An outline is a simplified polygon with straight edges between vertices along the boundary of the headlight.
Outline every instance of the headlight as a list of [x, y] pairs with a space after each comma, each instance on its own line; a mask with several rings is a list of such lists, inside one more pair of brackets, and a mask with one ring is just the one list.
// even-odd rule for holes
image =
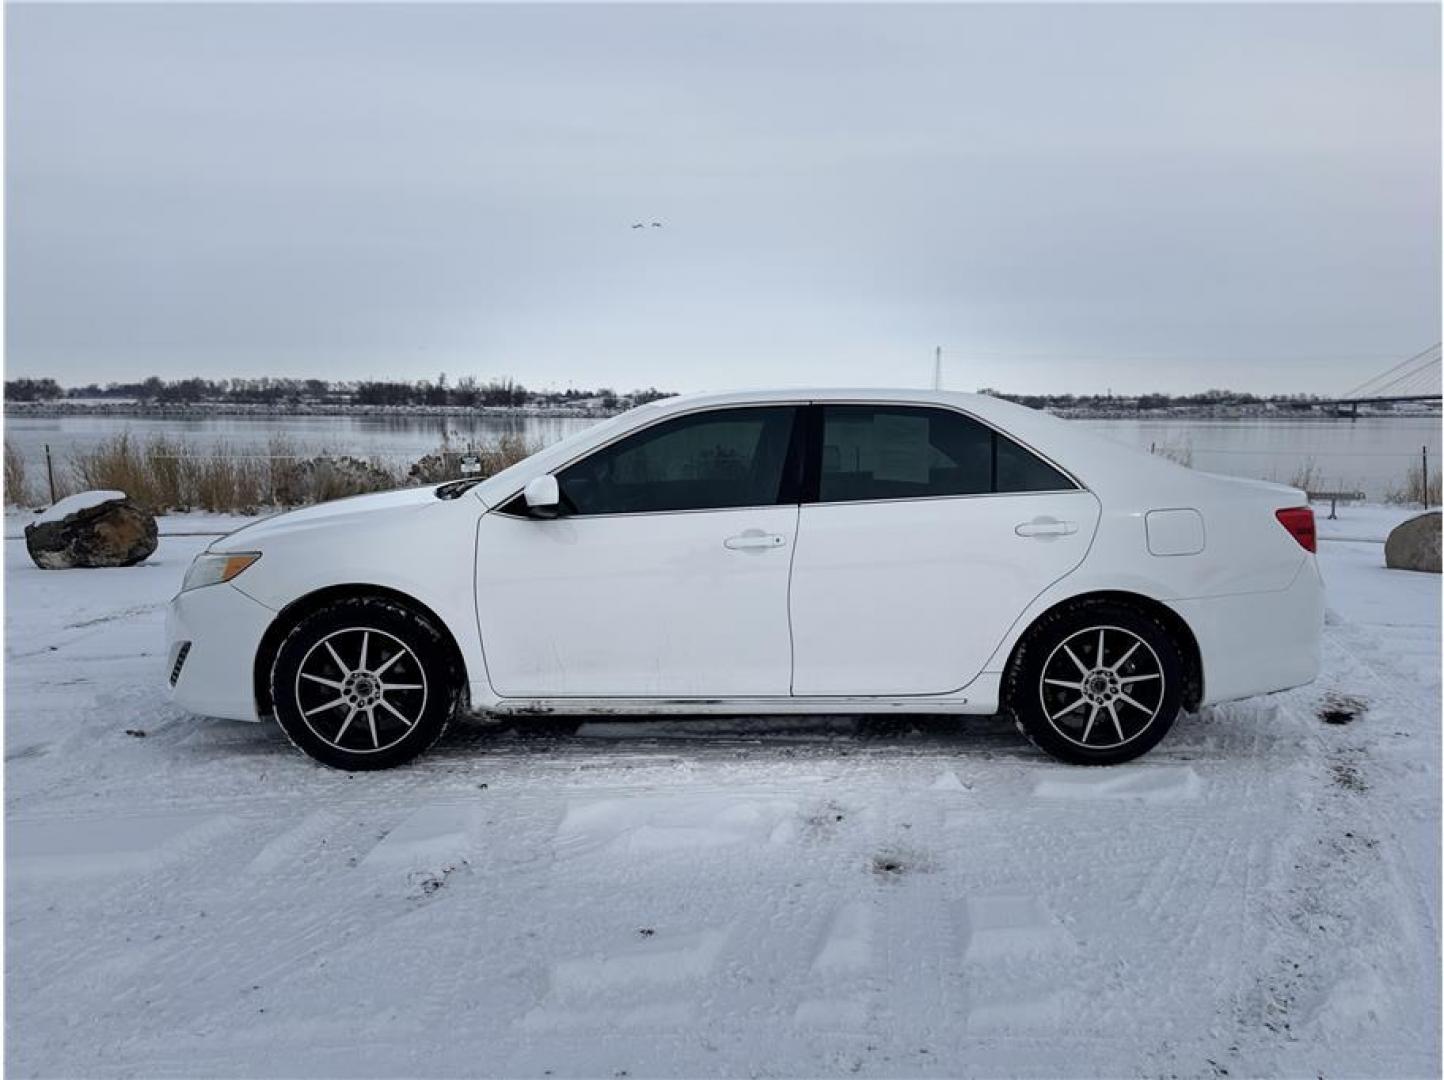
[[227, 582], [233, 579], [260, 558], [259, 552], [229, 554], [205, 553], [197, 556], [185, 575], [181, 591]]

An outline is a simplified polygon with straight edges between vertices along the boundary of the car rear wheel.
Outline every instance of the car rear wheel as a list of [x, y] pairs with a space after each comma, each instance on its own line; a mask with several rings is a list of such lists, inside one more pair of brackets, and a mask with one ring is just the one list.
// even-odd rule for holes
[[334, 601], [303, 618], [282, 641], [271, 670], [271, 695], [277, 720], [291, 741], [301, 750], [322, 763], [350, 771], [387, 768], [407, 762], [429, 748], [443, 733], [456, 707], [456, 679], [443, 635], [428, 619], [395, 601], [379, 598], [351, 598]]
[[1177, 644], [1163, 626], [1138, 609], [1115, 602], [1080, 603], [1049, 616], [1031, 631], [1011, 670], [1007, 698], [1021, 732], [1055, 758], [1078, 764], [1108, 765], [1130, 760], [1148, 751], [1165, 736], [1182, 708], [1183, 664]]

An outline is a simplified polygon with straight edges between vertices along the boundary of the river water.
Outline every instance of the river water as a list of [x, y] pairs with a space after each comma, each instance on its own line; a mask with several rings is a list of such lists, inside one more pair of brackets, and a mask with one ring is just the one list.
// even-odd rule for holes
[[[93, 416], [46, 418], [11, 416], [5, 420], [5, 439], [25, 456], [35, 480], [43, 475], [44, 447], [48, 444], [60, 469], [74, 455], [124, 431], [141, 440], [157, 434], [182, 439], [198, 451], [265, 454], [277, 436], [304, 453], [334, 453], [409, 462], [438, 447], [444, 435], [459, 443], [490, 441], [503, 434], [516, 434], [536, 443], [549, 443], [597, 421], [590, 419], [487, 416], [360, 416], [156, 418]], [[1312, 462], [1316, 478], [1312, 486], [1361, 491], [1376, 501], [1403, 484], [1407, 470], [1427, 447], [1431, 474], [1440, 466], [1440, 419], [1426, 417], [1357, 419], [1211, 419], [1071, 420], [1118, 441], [1144, 449], [1156, 446], [1188, 453], [1195, 468], [1232, 475], [1288, 482]]]

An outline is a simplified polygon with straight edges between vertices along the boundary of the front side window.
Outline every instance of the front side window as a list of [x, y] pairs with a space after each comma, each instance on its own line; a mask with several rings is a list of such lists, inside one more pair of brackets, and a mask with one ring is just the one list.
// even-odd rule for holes
[[822, 409], [822, 442], [818, 495], [820, 502], [837, 502], [1041, 491], [1071, 490], [1076, 486], [1057, 470], [1006, 437], [965, 416], [947, 409], [900, 406], [828, 405]]
[[764, 506], [787, 500], [783, 478], [788, 469], [796, 409], [790, 406], [727, 409], [681, 417], [658, 424], [592, 454], [556, 474], [566, 512], [581, 515], [640, 513]]

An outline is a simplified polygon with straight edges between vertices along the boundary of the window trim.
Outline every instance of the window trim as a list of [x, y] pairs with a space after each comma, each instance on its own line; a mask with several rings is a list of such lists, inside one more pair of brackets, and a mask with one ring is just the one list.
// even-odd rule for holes
[[[820, 399], [801, 397], [770, 400], [703, 405], [658, 417], [643, 425], [624, 431], [546, 471], [554, 476], [588, 457], [658, 425], [698, 414], [773, 407], [794, 409], [793, 445], [802, 432], [802, 476], [795, 490], [798, 502], [777, 502], [747, 506], [564, 516], [556, 519], [535, 519], [524, 513], [507, 509], [524, 495], [524, 482], [486, 511], [524, 520], [594, 520], [618, 518], [639, 518], [681, 514], [717, 513], [799, 506], [837, 507], [936, 501], [952, 499], [1010, 498], [1094, 492], [1072, 470], [1009, 431], [966, 409], [950, 403], [909, 399], [846, 398]], [[915, 496], [824, 503], [819, 499], [823, 407], [845, 405], [945, 410], [980, 424], [997, 437], [1002, 436], [1046, 463], [1075, 486], [1039, 491]], [[992, 457], [996, 470], [996, 451]]]
[[[703, 406], [659, 417], [644, 425], [619, 433], [610, 439], [579, 454], [548, 471], [550, 475], [557, 476], [578, 463], [623, 441], [642, 434], [660, 425], [695, 416], [741, 410], [788, 409], [794, 413], [778, 496], [789, 495], [800, 496], [799, 488], [806, 474], [804, 463], [803, 477], [789, 482], [788, 471], [796, 468], [794, 457], [800, 453], [805, 461], [809, 444], [798, 446], [799, 430], [805, 428], [804, 417], [811, 403], [800, 399]], [[739, 506], [583, 514], [564, 514], [554, 519], [532, 519], [523, 509], [519, 512], [509, 509], [524, 493], [524, 483], [489, 511], [527, 520], [594, 520], [618, 518], [635, 518], [682, 514], [716, 513], [798, 506], [800, 501], [783, 501]]]
[[[1067, 494], [1075, 492], [1093, 493], [1075, 474], [1015, 435], [962, 408], [947, 404], [930, 402], [839, 399], [811, 402], [807, 411], [815, 415], [809, 427], [809, 464], [812, 470], [804, 487], [804, 495], [811, 497], [802, 505], [823, 506], [871, 505], [888, 503], [923, 502], [953, 499], [999, 498]], [[1071, 483], [1073, 487], [1026, 491], [999, 491], [930, 495], [916, 495], [849, 500], [822, 500], [820, 496], [824, 416], [824, 409], [831, 406], [851, 406], [948, 411], [975, 422], [990, 433], [992, 446], [990, 485], [997, 488], [997, 440], [1003, 438], [1048, 465]]]

